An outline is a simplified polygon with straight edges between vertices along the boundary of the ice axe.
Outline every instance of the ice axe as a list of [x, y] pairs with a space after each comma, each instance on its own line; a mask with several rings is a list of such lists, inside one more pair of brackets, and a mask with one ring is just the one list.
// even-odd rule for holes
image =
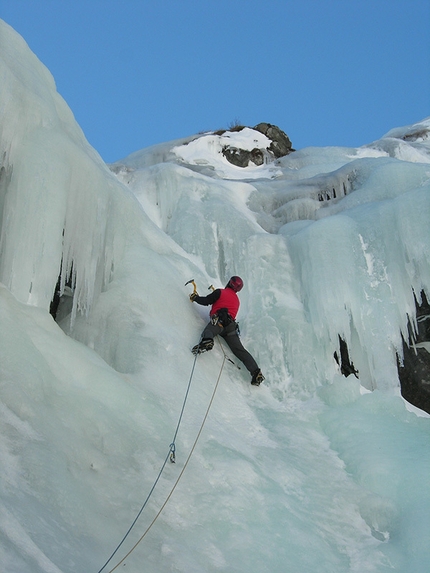
[[184, 286], [185, 286], [191, 283], [193, 285], [193, 289], [194, 289], [192, 294], [197, 294], [197, 289], [196, 284], [194, 279], [190, 279], [192, 280], [187, 281]]

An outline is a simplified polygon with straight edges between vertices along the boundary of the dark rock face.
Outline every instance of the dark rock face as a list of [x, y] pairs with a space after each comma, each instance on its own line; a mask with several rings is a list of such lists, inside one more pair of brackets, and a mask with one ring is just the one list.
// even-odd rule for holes
[[[430, 414], [430, 305], [424, 292], [421, 292], [421, 305], [416, 300], [417, 332], [413, 332], [412, 328], [408, 325], [409, 335], [408, 342], [403, 341], [403, 364], [398, 360], [397, 367], [403, 398], [413, 405]], [[346, 342], [339, 335], [339, 353], [335, 352], [334, 357], [340, 368], [342, 374], [346, 377], [353, 373], [358, 378], [358, 373], [350, 359]]]
[[[271, 140], [270, 146], [264, 149], [255, 148], [250, 151], [230, 146], [224, 146], [222, 153], [230, 163], [239, 167], [247, 167], [250, 162], [258, 166], [264, 164], [265, 160], [269, 162], [293, 152], [292, 146], [291, 142], [286, 134], [276, 126], [266, 123], [261, 123], [256, 126], [253, 129], [262, 133]], [[239, 131], [245, 127], [240, 126], [233, 129], [232, 131]], [[224, 132], [216, 132], [221, 134]]]
[[292, 144], [289, 138], [281, 129], [276, 126], [272, 125], [268, 123], [261, 123], [254, 127], [254, 129], [262, 133], [267, 137], [273, 141], [270, 145], [269, 150], [277, 158], [287, 155], [294, 151]]
[[338, 336], [339, 340], [340, 360], [337, 351], [334, 352], [334, 357], [338, 365], [340, 366], [341, 372], [347, 378], [350, 374], [354, 374], [355, 377], [358, 378], [358, 370], [355, 369], [354, 365], [351, 361], [349, 355], [347, 344], [344, 339], [343, 340], [339, 334]]
[[222, 151], [223, 154], [229, 162], [237, 166], [242, 167], [247, 167], [250, 161], [257, 165], [262, 165], [264, 162], [264, 155], [261, 150], [256, 148], [250, 151], [237, 148], [233, 147], [225, 146]]
[[430, 413], [430, 306], [423, 291], [421, 305], [416, 300], [417, 318], [417, 333], [413, 334], [409, 327], [410, 334], [408, 344], [404, 340], [403, 345], [404, 356], [403, 364], [398, 363], [398, 371], [402, 396], [409, 402], [415, 406], [429, 413]]

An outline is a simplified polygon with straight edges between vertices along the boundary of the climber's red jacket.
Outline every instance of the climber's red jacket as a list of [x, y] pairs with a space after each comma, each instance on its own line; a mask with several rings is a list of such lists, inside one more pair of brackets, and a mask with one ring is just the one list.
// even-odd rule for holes
[[217, 289], [205, 297], [198, 296], [193, 300], [198, 304], [206, 306], [212, 305], [210, 312], [210, 317], [217, 313], [222, 308], [226, 308], [230, 316], [235, 319], [239, 310], [240, 302], [236, 293], [230, 288], [223, 289]]

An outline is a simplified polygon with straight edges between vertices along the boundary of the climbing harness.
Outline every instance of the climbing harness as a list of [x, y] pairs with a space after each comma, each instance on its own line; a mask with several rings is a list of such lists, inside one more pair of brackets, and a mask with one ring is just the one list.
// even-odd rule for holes
[[[196, 365], [197, 356], [196, 354], [193, 364], [180, 415], [172, 442], [169, 447], [169, 452], [164, 461], [157, 477], [149, 493], [142, 506], [128, 530], [119, 544], [104, 565], [97, 573], [101, 573], [111, 561], [126, 539], [142, 513], [155, 489], [169, 458], [172, 463], [175, 463], [175, 452], [176, 448], [175, 443], [183, 415]], [[170, 499], [180, 480], [188, 464], [196, 446], [203, 429], [215, 396], [219, 383], [226, 359], [228, 358], [222, 348], [224, 356], [223, 360], [213, 392], [208, 406], [201, 425], [190, 452], [179, 475], [166, 499], [152, 521], [136, 543], [130, 550], [108, 573], [115, 571], [129, 556], [143, 539], [154, 524]]]

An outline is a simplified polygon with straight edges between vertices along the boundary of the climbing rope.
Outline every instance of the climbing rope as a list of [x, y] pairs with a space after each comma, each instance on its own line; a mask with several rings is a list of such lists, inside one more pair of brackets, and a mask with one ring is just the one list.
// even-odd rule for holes
[[[175, 463], [175, 444], [177, 436], [182, 419], [190, 388], [191, 383], [194, 373], [197, 358], [196, 354], [194, 361], [183, 403], [179, 418], [172, 442], [169, 447], [169, 452], [164, 461], [157, 477], [147, 497], [131, 525], [121, 541], [104, 565], [97, 573], [101, 573], [106, 567], [120, 548], [130, 533], [146, 506], [156, 486], [169, 459], [173, 463]], [[195, 441], [180, 473], [166, 499], [158, 512], [152, 521], [136, 543], [130, 550], [108, 573], [115, 571], [129, 556], [143, 539], [152, 527], [167, 504], [178, 484], [188, 464], [196, 446], [204, 426], [214, 399], [219, 383], [226, 359], [228, 359], [223, 349], [224, 357], [210, 401]]]
[[242, 368], [227, 355], [221, 342], [218, 337], [219, 344], [224, 356], [224, 360], [226, 360], [236, 367], [239, 371]]

